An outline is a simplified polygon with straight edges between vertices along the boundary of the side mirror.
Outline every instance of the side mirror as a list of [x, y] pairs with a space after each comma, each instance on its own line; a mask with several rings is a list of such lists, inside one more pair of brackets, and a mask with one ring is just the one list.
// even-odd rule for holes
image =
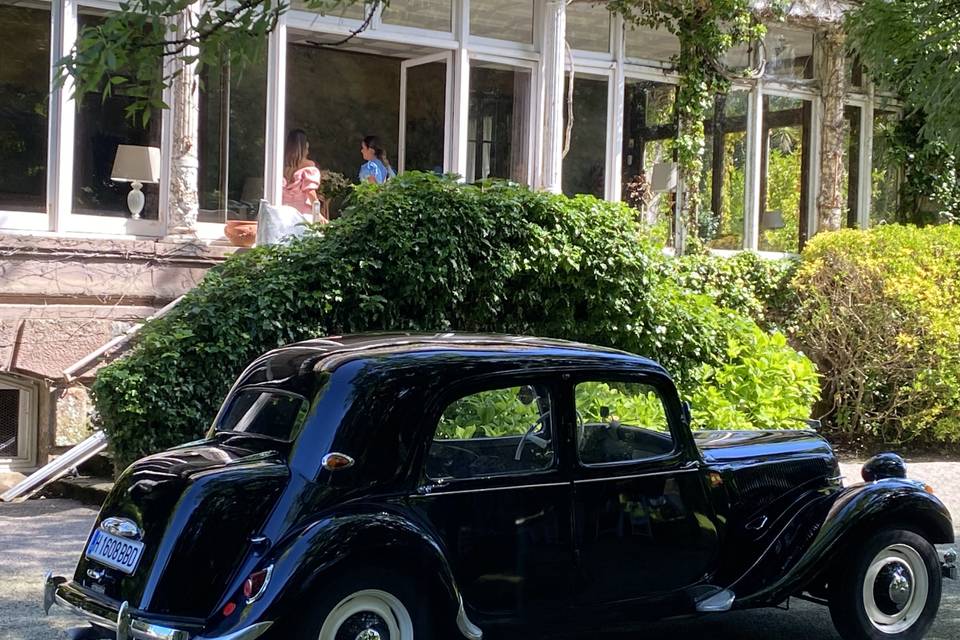
[[532, 386], [528, 385], [523, 385], [518, 391], [518, 399], [521, 404], [526, 405], [532, 404], [538, 396]]
[[610, 408], [607, 406], [601, 406], [599, 412], [601, 419], [605, 420], [609, 417], [610, 413]]

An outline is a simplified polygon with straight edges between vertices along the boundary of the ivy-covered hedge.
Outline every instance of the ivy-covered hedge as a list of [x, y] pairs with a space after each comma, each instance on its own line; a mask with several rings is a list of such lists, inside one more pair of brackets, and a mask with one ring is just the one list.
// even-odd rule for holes
[[797, 342], [819, 366], [824, 386], [822, 411], [839, 438], [858, 444], [911, 442], [930, 445], [960, 442], [960, 323], [956, 320], [960, 303], [960, 226], [925, 227], [883, 225], [868, 231], [846, 230], [817, 236], [807, 245], [793, 286], [802, 303], [795, 318]]
[[589, 197], [567, 198], [503, 184], [465, 186], [447, 178], [409, 172], [382, 187], [362, 186], [345, 215], [290, 245], [258, 248], [235, 256], [210, 271], [170, 314], [146, 325], [130, 353], [101, 371], [92, 389], [101, 424], [108, 433], [119, 464], [198, 436], [209, 424], [232, 381], [247, 363], [269, 348], [314, 336], [373, 330], [433, 330], [490, 331], [567, 338], [616, 347], [655, 358], [673, 372], [685, 394], [694, 400], [697, 423], [704, 427], [799, 427], [818, 391], [811, 362], [787, 346], [781, 337], [768, 335], [743, 314], [716, 305], [709, 297], [688, 292], [670, 274], [661, 249], [647, 241], [628, 208]]

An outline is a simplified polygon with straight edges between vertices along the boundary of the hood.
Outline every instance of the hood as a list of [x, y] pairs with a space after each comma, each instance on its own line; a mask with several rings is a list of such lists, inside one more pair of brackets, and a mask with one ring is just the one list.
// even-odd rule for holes
[[707, 463], [727, 463], [784, 458], [806, 455], [833, 457], [833, 453], [829, 444], [822, 436], [810, 430], [745, 431], [699, 431], [694, 433], [695, 442]]
[[83, 556], [78, 564], [74, 578], [75, 583], [118, 602], [127, 601], [132, 607], [152, 613], [194, 617], [207, 617], [250, 548], [249, 540], [263, 525], [287, 483], [290, 472], [282, 455], [248, 439], [240, 447], [207, 441], [178, 448], [137, 461], [121, 475], [100, 511], [92, 536], [104, 521], [110, 518], [132, 531], [131, 523], [137, 530], [129, 536], [142, 542], [143, 548], [136, 569], [130, 575]]

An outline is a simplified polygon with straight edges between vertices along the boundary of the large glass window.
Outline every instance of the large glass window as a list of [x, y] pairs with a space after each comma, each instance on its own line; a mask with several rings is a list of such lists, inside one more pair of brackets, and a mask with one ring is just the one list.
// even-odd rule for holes
[[811, 110], [810, 102], [802, 99], [773, 96], [763, 96], [763, 156], [761, 160], [760, 200], [761, 208], [759, 248], [762, 250], [799, 253], [801, 241], [805, 240], [807, 199], [811, 163], [809, 158]]
[[433, 479], [458, 479], [550, 469], [554, 459], [551, 401], [547, 386], [533, 384], [478, 392], [459, 399], [447, 406], [440, 419], [426, 462], [426, 475]]
[[[573, 101], [573, 111], [574, 119], [570, 139], [569, 151], [563, 160], [562, 177], [562, 190], [565, 195], [589, 194], [601, 198], [605, 195], [607, 120], [608, 82], [607, 78], [600, 78], [577, 73], [574, 80]], [[567, 122], [567, 110], [570, 105], [565, 105], [565, 126]], [[566, 87], [563, 94], [567, 96]]]
[[472, 35], [511, 41], [521, 43], [533, 43], [533, 25], [534, 5], [533, 0], [470, 0], [470, 31]]
[[[127, 94], [124, 84], [112, 85], [109, 96], [101, 92], [89, 92], [78, 102], [75, 129], [73, 204], [73, 213], [128, 218], [131, 214], [127, 205], [127, 197], [131, 187], [130, 183], [112, 180], [115, 159], [119, 145], [130, 145], [144, 147], [159, 147], [161, 136], [161, 112], [155, 109], [150, 111], [149, 119], [145, 125], [140, 116], [133, 118], [128, 116], [127, 109], [136, 99]], [[145, 199], [145, 205], [140, 218], [156, 220], [159, 216], [159, 184], [144, 183], [142, 189]], [[79, 28], [95, 27], [103, 23], [103, 16], [85, 12], [79, 16]]]
[[451, 0], [394, 0], [383, 10], [382, 21], [386, 24], [414, 27], [449, 32], [452, 27], [452, 5]]
[[446, 104], [447, 63], [443, 61], [435, 61], [411, 66], [406, 69], [406, 109], [405, 113], [404, 170], [415, 170], [442, 173], [444, 168]]
[[227, 219], [252, 219], [257, 213], [258, 203], [264, 192], [264, 165], [266, 90], [266, 54], [241, 69], [232, 68], [227, 63], [219, 67], [207, 67], [201, 79], [199, 156], [200, 160], [199, 187], [200, 212], [198, 219], [202, 222], [223, 222]]
[[572, 3], [567, 5], [566, 14], [566, 36], [572, 48], [589, 51], [604, 52], [610, 52], [610, 29], [611, 15], [605, 6], [582, 3]]
[[790, 28], [774, 25], [770, 26], [764, 39], [764, 47], [766, 54], [766, 62], [765, 73], [767, 77], [784, 80], [803, 80], [813, 78], [813, 63], [814, 37], [811, 31]]
[[611, 381], [590, 381], [577, 384], [575, 390], [579, 458], [584, 465], [612, 464], [646, 460], [669, 454], [675, 449], [664, 405], [657, 390], [648, 384]]
[[627, 26], [625, 36], [625, 52], [627, 57], [638, 60], [648, 60], [662, 62], [669, 62], [679, 54], [680, 47], [678, 38], [665, 29], [653, 29], [646, 27], [635, 27]]
[[364, 46], [364, 52], [325, 49], [306, 44], [292, 43], [288, 48], [287, 67], [286, 125], [288, 129], [300, 128], [306, 132], [310, 146], [309, 156], [320, 169], [337, 172], [356, 182], [363, 161], [360, 152], [362, 138], [369, 135], [378, 136], [390, 162], [395, 163], [397, 153], [400, 91], [400, 59], [379, 54], [372, 43]]
[[844, 207], [843, 224], [848, 227], [856, 229], [859, 225], [858, 218], [860, 205], [859, 200], [860, 160], [860, 140], [862, 125], [862, 107], [847, 105], [844, 111], [845, 160], [841, 186]]
[[0, 210], [46, 212], [47, 148], [48, 127], [47, 119], [50, 65], [50, 12], [46, 10], [16, 5], [20, 3], [3, 0], [0, 4], [0, 30], [4, 35], [3, 51], [0, 55], [0, 164]]
[[898, 222], [899, 196], [902, 172], [901, 168], [891, 156], [891, 149], [896, 133], [896, 129], [899, 118], [895, 112], [879, 110], [874, 112], [873, 133], [872, 174], [872, 197], [870, 213], [870, 225]]
[[[661, 175], [675, 175], [675, 164], [670, 142], [678, 135], [674, 114], [676, 87], [670, 84], [628, 78], [625, 82], [624, 95], [624, 123], [622, 193], [623, 200], [636, 209], [657, 240], [669, 246], [673, 241], [672, 225], [676, 198], [675, 183], [659, 184]], [[658, 175], [658, 184], [654, 184], [654, 173]]]
[[728, 94], [716, 96], [712, 118], [705, 123], [706, 134], [704, 168], [699, 187], [702, 199], [702, 208], [706, 213], [700, 231], [710, 247], [720, 249], [741, 249], [743, 245], [745, 210], [745, 186], [747, 155], [747, 123], [748, 91], [734, 90]]
[[527, 70], [479, 62], [471, 67], [468, 134], [467, 173], [466, 178], [468, 182], [489, 178], [503, 178], [526, 184], [528, 178], [529, 100], [532, 74]]

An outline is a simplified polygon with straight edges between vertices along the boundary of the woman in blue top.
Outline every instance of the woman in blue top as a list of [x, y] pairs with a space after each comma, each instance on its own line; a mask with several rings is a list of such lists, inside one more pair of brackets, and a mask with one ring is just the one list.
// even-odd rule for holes
[[381, 184], [396, 175], [391, 167], [385, 151], [377, 136], [365, 136], [361, 143], [361, 154], [365, 162], [360, 168], [359, 177], [361, 182], [368, 182], [376, 184]]

